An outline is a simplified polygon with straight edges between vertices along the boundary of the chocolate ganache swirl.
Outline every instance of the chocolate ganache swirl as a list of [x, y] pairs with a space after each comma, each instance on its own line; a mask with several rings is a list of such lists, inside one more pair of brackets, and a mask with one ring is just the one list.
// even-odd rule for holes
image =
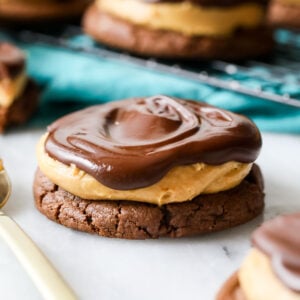
[[279, 279], [289, 288], [299, 293], [300, 291], [300, 217], [300, 213], [281, 216], [265, 223], [255, 231], [252, 237], [253, 245], [270, 257], [273, 270]]
[[92, 176], [104, 185], [117, 190], [130, 190], [149, 186], [161, 180], [170, 169], [176, 166], [191, 164], [202, 162], [213, 165], [217, 165], [232, 161], [247, 163], [253, 162], [258, 156], [261, 146], [261, 137], [257, 128], [249, 119], [202, 103], [161, 96], [147, 98], [137, 98], [95, 106], [66, 116], [58, 120], [48, 128], [49, 134], [45, 144], [45, 149], [49, 156], [67, 165], [73, 164]]

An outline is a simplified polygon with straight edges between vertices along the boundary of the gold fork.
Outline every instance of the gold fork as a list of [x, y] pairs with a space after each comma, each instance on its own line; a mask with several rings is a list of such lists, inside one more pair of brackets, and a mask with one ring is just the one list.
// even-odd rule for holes
[[[13, 220], [0, 210], [0, 235], [14, 253], [23, 267], [31, 278], [40, 292], [44, 299], [55, 300], [73, 300], [77, 299], [74, 293], [68, 286], [59, 274], [30, 238]], [[11, 185], [7, 173], [4, 168], [0, 158], [0, 209], [5, 205], [9, 198], [11, 193]]]

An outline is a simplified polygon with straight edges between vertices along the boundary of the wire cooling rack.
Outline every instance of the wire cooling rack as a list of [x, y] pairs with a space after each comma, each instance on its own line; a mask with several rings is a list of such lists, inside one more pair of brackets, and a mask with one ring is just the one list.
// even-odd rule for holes
[[217, 60], [206, 62], [175, 63], [170, 61], [147, 59], [131, 55], [125, 52], [120, 52], [93, 42], [90, 38], [83, 34], [80, 27], [68, 25], [62, 29], [52, 34], [42, 32], [25, 30], [8, 32], [20, 41], [24, 43], [49, 44], [92, 55], [99, 56], [104, 59], [112, 60], [122, 63], [130, 64], [156, 71], [186, 78], [193, 81], [200, 82], [218, 88], [223, 89], [269, 101], [277, 102], [282, 104], [300, 108], [300, 34], [288, 31], [276, 31], [276, 45], [274, 53], [266, 59], [262, 60], [248, 60], [241, 63], [233, 63]]

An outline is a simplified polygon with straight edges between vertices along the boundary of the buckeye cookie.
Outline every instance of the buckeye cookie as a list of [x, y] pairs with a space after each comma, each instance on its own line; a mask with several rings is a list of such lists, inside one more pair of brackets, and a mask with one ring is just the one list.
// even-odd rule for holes
[[271, 32], [264, 24], [268, 0], [216, 0], [210, 1], [204, 0], [97, 0], [89, 8], [84, 16], [83, 25], [85, 31], [99, 42], [134, 53], [139, 55], [173, 59], [222, 59], [235, 60], [264, 55], [271, 51], [273, 44]]
[[61, 20], [73, 18], [80, 17], [82, 13], [90, 2], [90, 0], [5, 0], [0, 2], [0, 22], [12, 22], [12, 24], [16, 22], [24, 22], [29, 23], [36, 22], [40, 22]]
[[300, 223], [300, 213], [280, 216], [263, 224], [261, 227], [256, 230], [252, 236], [252, 241], [253, 247], [243, 263], [239, 271], [234, 274], [224, 285], [218, 295], [217, 300], [300, 300], [300, 241], [299, 237]]
[[264, 205], [263, 180], [259, 168], [253, 164], [261, 149], [261, 136], [256, 126], [248, 118], [199, 102], [161, 96], [147, 98], [134, 98], [91, 107], [66, 116], [58, 120], [48, 127], [48, 131], [40, 140], [37, 147], [38, 169], [35, 176], [34, 193], [37, 208], [51, 220], [72, 228], [104, 236], [134, 239], [157, 238], [161, 236], [179, 237], [216, 231], [235, 226], [253, 219], [262, 212]]
[[282, 27], [294, 29], [300, 29], [300, 0], [273, 0], [271, 3], [268, 16], [268, 20], [270, 24], [276, 27]]
[[9, 43], [0, 42], [0, 132], [3, 132], [7, 126], [21, 124], [26, 122], [36, 109], [38, 101], [38, 89], [32, 80], [27, 77], [26, 70], [26, 57], [22, 51]]

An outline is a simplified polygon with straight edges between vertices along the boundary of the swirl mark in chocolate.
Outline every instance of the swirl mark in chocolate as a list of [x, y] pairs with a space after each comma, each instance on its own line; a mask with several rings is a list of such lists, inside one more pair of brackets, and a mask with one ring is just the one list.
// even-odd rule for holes
[[145, 99], [141, 98], [130, 99], [92, 107], [66, 116], [53, 123], [48, 129], [49, 135], [45, 144], [45, 150], [51, 157], [68, 165], [73, 164], [86, 172], [108, 187], [119, 190], [129, 190], [149, 186], [161, 180], [170, 169], [177, 166], [197, 163], [201, 162], [214, 165], [222, 164], [231, 161], [246, 163], [253, 162], [258, 156], [261, 145], [261, 138], [257, 128], [249, 119], [199, 102], [182, 100], [163, 96], [158, 96]]
[[138, 102], [132, 107], [119, 109], [115, 109], [109, 116], [106, 123], [106, 134], [103, 138], [107, 137], [124, 149], [134, 148], [138, 147], [141, 148], [166, 145], [177, 140], [179, 140], [195, 133], [198, 129], [199, 122], [196, 116], [185, 107], [181, 105], [173, 99], [164, 97], [164, 98], [154, 97]]
[[252, 237], [253, 245], [270, 257], [274, 272], [285, 285], [296, 292], [300, 292], [300, 234], [299, 236], [300, 228], [300, 213], [281, 216], [265, 223], [255, 231]]

